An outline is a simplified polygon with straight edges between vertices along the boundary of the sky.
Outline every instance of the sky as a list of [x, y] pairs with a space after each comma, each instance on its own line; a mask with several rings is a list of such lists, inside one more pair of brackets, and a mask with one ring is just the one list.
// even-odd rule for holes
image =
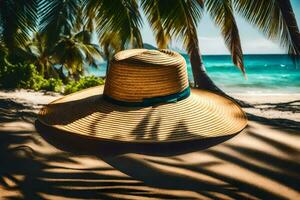
[[[243, 19], [237, 15], [235, 16], [239, 30], [242, 47], [244, 54], [279, 54], [286, 53], [285, 49], [279, 46], [279, 42], [269, 41], [266, 37], [250, 24]], [[208, 55], [217, 54], [229, 54], [229, 52], [225, 46], [220, 31], [214, 24], [208, 15], [204, 14], [199, 24], [197, 29], [199, 40], [200, 49], [202, 54]], [[148, 43], [155, 46], [155, 40], [153, 34], [147, 21], [144, 15], [142, 14], [144, 25], [141, 31], [143, 38], [144, 43]], [[292, 6], [297, 19], [298, 26], [300, 27], [300, 0], [291, 0]], [[172, 41], [170, 47], [177, 50], [183, 50], [182, 44], [180, 40]]]

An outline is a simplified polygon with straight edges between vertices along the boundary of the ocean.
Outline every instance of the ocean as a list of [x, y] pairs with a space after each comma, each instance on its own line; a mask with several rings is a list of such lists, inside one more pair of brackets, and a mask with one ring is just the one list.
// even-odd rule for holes
[[[259, 93], [263, 94], [267, 93], [278, 94], [300, 93], [300, 62], [296, 63], [287, 55], [271, 54], [273, 55], [263, 55], [245, 55], [244, 59], [247, 77], [249, 79], [245, 79], [243, 75], [239, 69], [233, 65], [230, 55], [204, 55], [203, 58], [208, 74], [217, 85], [226, 92], [233, 93]], [[106, 69], [106, 63], [101, 63], [98, 69], [92, 68], [88, 68], [88, 74], [92, 74], [98, 76], [104, 76]], [[189, 78], [192, 80], [192, 73], [188, 55], [182, 54], [186, 60]]]

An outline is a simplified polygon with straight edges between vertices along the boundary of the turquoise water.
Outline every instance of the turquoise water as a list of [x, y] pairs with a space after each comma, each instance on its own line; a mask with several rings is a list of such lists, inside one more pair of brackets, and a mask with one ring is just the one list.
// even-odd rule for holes
[[[218, 86], [227, 92], [242, 93], [300, 93], [300, 62], [297, 64], [292, 61], [289, 56], [285, 55], [245, 55], [244, 60], [246, 68], [246, 72], [248, 79], [246, 80], [238, 68], [232, 64], [231, 57], [228, 55], [205, 55], [203, 58], [208, 74]], [[102, 63], [98, 69], [89, 69], [89, 73], [99, 76], [105, 76], [106, 63]], [[192, 74], [188, 56], [184, 54], [187, 64], [189, 77], [192, 81]]]

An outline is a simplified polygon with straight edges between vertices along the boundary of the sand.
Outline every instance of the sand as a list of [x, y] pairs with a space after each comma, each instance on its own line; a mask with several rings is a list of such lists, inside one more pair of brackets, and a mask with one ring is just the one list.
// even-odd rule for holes
[[35, 123], [36, 113], [41, 106], [57, 98], [60, 95], [22, 90], [10, 92], [0, 91], [0, 156], [1, 160], [0, 169], [0, 199], [300, 199], [300, 94], [285, 95], [281, 94], [232, 94], [232, 95], [253, 105], [253, 108], [245, 108], [249, 118], [249, 125], [244, 131], [232, 138], [209, 148], [201, 142], [164, 146], [151, 146], [144, 147], [97, 143], [66, 137], [52, 130], [44, 130], [40, 125]]

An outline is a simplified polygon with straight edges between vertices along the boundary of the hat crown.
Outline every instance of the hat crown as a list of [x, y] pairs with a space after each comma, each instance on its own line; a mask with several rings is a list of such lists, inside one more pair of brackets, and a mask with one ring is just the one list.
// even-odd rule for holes
[[118, 101], [127, 102], [143, 102], [144, 99], [159, 97], [180, 93], [189, 87], [186, 65], [184, 58], [179, 54], [170, 50], [158, 50], [136, 49], [122, 51], [116, 54], [111, 62], [104, 89], [104, 95]]

